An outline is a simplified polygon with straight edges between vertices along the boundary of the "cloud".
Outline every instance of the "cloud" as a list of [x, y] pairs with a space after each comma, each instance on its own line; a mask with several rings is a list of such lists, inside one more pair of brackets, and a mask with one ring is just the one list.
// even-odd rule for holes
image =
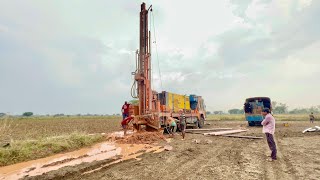
[[8, 27], [5, 26], [0, 24], [0, 33], [7, 33], [9, 31]]
[[[192, 2], [163, 0], [152, 2], [155, 21], [150, 24], [152, 36], [157, 38], [156, 44], [152, 43], [153, 88], [158, 91], [164, 90], [184, 94], [198, 94], [204, 97], [209, 110], [226, 110], [230, 108], [240, 108], [244, 99], [250, 96], [269, 96], [276, 100], [295, 105], [300, 104], [309, 105], [317, 103], [313, 97], [318, 97], [319, 86], [315, 85], [308, 93], [302, 87], [317, 81], [316, 76], [320, 75], [318, 57], [320, 26], [314, 19], [319, 16], [320, 2], [308, 0], [278, 1], [274, 0], [214, 1], [205, 0], [199, 4]], [[139, 47], [139, 19], [140, 1], [86, 1], [68, 2], [62, 1], [48, 2], [31, 1], [27, 3], [13, 0], [0, 2], [0, 81], [5, 85], [0, 91], [1, 104], [0, 111], [19, 113], [30, 110], [39, 113], [118, 113], [123, 101], [131, 99], [130, 91], [133, 80], [131, 74], [135, 69], [135, 52]]]

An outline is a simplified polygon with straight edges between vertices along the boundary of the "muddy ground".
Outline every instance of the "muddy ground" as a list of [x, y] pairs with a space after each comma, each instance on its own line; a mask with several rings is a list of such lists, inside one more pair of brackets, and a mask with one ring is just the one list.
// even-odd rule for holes
[[[204, 136], [200, 134], [187, 134], [185, 141], [181, 141], [181, 137], [177, 136], [169, 143], [174, 149], [170, 151], [165, 151], [157, 154], [149, 153], [140, 156], [141, 160], [130, 160], [104, 167], [97, 171], [87, 174], [83, 173], [103, 166], [113, 160], [108, 160], [86, 164], [82, 164], [75, 167], [69, 167], [40, 176], [24, 179], [130, 179], [286, 179], [320, 179], [320, 132], [310, 132], [303, 135], [301, 131], [310, 126], [309, 122], [291, 121], [288, 127], [283, 126], [283, 121], [276, 124], [276, 140], [278, 151], [278, 159], [275, 163], [266, 161], [267, 157], [270, 153], [267, 146], [265, 139], [242, 139], [226, 137], [209, 136]], [[212, 121], [204, 128], [217, 127], [246, 128], [250, 130], [240, 135], [244, 135], [263, 136], [261, 127], [247, 127], [246, 122], [240, 121]], [[200, 140], [199, 144], [195, 143], [195, 139]], [[320, 125], [318, 122], [312, 125]], [[163, 142], [163, 145], [168, 144]]]

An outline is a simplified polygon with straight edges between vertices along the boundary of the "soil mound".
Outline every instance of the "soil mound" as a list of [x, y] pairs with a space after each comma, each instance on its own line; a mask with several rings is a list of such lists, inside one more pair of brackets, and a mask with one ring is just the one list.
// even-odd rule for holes
[[143, 131], [145, 132], [137, 132], [130, 135], [129, 135], [117, 140], [117, 143], [128, 144], [150, 144], [158, 141], [165, 140], [165, 138], [162, 132], [149, 132]]

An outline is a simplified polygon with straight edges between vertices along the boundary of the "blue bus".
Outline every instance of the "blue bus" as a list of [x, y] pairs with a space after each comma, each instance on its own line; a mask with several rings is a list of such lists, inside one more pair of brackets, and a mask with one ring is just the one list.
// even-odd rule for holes
[[268, 108], [271, 110], [272, 110], [271, 99], [268, 97], [252, 97], [246, 99], [244, 105], [245, 118], [248, 123], [249, 126], [261, 125], [261, 123], [264, 118], [261, 113], [262, 113], [263, 108]]

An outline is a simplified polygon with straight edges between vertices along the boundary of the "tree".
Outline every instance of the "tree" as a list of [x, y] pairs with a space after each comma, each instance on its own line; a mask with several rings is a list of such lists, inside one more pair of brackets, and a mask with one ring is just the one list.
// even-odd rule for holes
[[227, 113], [232, 114], [244, 114], [244, 110], [242, 109], [231, 109], [227, 111], [229, 112]]
[[27, 116], [28, 117], [33, 115], [33, 112], [25, 112], [24, 111], [23, 116]]
[[307, 114], [308, 113], [308, 109], [304, 108], [296, 108], [294, 109], [290, 111], [289, 110], [289, 114]]
[[310, 114], [311, 112], [315, 113], [319, 113], [319, 111], [318, 107], [314, 106], [310, 107], [309, 110]]
[[57, 117], [64, 116], [64, 114], [62, 113], [58, 114], [53, 115], [53, 117]]
[[239, 109], [231, 109], [227, 111], [229, 112], [227, 113], [232, 114], [238, 114]]
[[309, 108], [296, 108], [288, 112], [291, 114], [307, 114], [312, 112], [315, 113], [319, 113], [320, 111], [320, 110], [319, 106], [313, 106]]
[[223, 111], [214, 111], [214, 114], [217, 114], [215, 115], [219, 114], [221, 114], [219, 115], [223, 114]]
[[0, 117], [2, 117], [6, 115], [6, 113], [0, 113]]
[[272, 101], [271, 104], [273, 109], [276, 108], [276, 107], [278, 103], [276, 101]]
[[274, 107], [273, 108], [273, 112], [276, 114], [283, 114], [288, 112], [288, 106], [287, 105], [283, 103], [278, 103], [280, 104]]
[[209, 115], [212, 113], [210, 111], [206, 111], [206, 114]]

